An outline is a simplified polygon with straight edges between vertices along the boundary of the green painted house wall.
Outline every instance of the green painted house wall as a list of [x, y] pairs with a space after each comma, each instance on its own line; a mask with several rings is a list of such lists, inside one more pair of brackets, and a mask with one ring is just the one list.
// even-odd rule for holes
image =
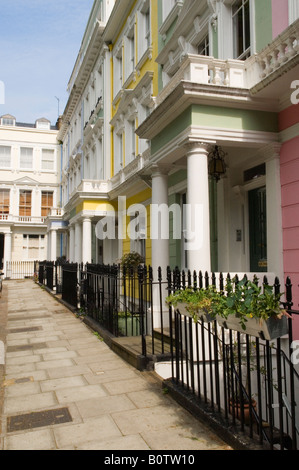
[[256, 52], [260, 51], [272, 41], [272, 0], [255, 0], [255, 22], [256, 44]]
[[[169, 217], [169, 264], [171, 269], [173, 269], [178, 266], [179, 268], [181, 265], [181, 240], [179, 239], [173, 239], [173, 215], [171, 211], [170, 210]], [[173, 194], [169, 196], [169, 207], [173, 204], [180, 204], [180, 194]]]
[[185, 129], [191, 125], [192, 119], [191, 108], [189, 108], [186, 110], [169, 124], [169, 125], [164, 128], [162, 132], [152, 139], [151, 144], [152, 154], [153, 154], [173, 139], [180, 133], [184, 131]]
[[158, 151], [176, 137], [188, 127], [192, 125], [208, 127], [219, 129], [230, 129], [269, 132], [278, 132], [278, 117], [277, 113], [251, 110], [238, 109], [204, 105], [191, 105], [188, 109], [172, 121], [172, 123], [165, 127], [162, 132], [152, 139], [152, 154]]
[[217, 128], [223, 128], [241, 130], [247, 130], [269, 132], [278, 132], [278, 118], [277, 113], [242, 109], [238, 109], [203, 105], [192, 105], [191, 109], [192, 115], [191, 121], [193, 125]]

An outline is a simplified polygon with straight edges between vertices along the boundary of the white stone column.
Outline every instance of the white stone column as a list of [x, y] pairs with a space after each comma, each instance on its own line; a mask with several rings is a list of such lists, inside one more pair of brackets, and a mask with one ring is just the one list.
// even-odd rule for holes
[[45, 254], [45, 256], [41, 256], [41, 258], [39, 259], [45, 260], [49, 260], [50, 253], [49, 252], [49, 233], [48, 231], [45, 235], [45, 252], [42, 254]]
[[69, 255], [68, 257], [70, 262], [74, 262], [75, 258], [75, 229], [73, 225], [71, 225], [69, 229]]
[[50, 233], [50, 261], [56, 261], [57, 257], [57, 231], [55, 228], [51, 228]]
[[274, 144], [270, 150], [273, 158], [266, 162], [266, 181], [267, 227], [267, 258], [268, 264], [267, 271], [276, 275], [282, 280], [284, 275], [283, 264], [283, 245], [282, 224], [281, 201], [280, 161], [280, 147], [279, 143], [276, 147]]
[[7, 267], [7, 262], [8, 264], [11, 260], [12, 256], [11, 249], [12, 251], [12, 232], [10, 231], [4, 234], [4, 248], [3, 267], [4, 277], [10, 277], [11, 273], [11, 271], [10, 267]]
[[164, 275], [166, 273], [166, 269], [169, 264], [169, 224], [168, 201], [168, 175], [157, 166], [152, 173], [152, 196], [151, 219], [152, 251], [152, 263], [154, 280], [155, 278], [156, 280], [158, 267], [161, 267]]
[[91, 223], [91, 219], [87, 217], [83, 219], [82, 230], [82, 261], [84, 264], [87, 263], [91, 263], [91, 259], [92, 239], [91, 241], [92, 234], [91, 229], [92, 225]]
[[205, 144], [195, 143], [187, 145], [187, 198], [186, 217], [185, 248], [187, 250], [188, 270], [199, 272], [201, 269], [202, 273], [211, 271], [210, 236], [209, 190], [208, 169], [208, 146]]
[[82, 261], [82, 227], [80, 222], [77, 222], [75, 225], [75, 242], [74, 261], [76, 263], [81, 263]]
[[[166, 170], [158, 166], [153, 168], [152, 179], [152, 194], [151, 217], [151, 232], [152, 254], [152, 265], [154, 282], [158, 281], [158, 268], [161, 267], [162, 277], [162, 281], [166, 281], [167, 268], [169, 265], [169, 233], [168, 188], [168, 175]], [[153, 289], [153, 301], [154, 327], [159, 328], [161, 325], [161, 309], [159, 288], [158, 284], [154, 284]], [[167, 294], [166, 285], [163, 283], [162, 291], [163, 326], [167, 326], [169, 322], [168, 316], [169, 310], [165, 302]]]

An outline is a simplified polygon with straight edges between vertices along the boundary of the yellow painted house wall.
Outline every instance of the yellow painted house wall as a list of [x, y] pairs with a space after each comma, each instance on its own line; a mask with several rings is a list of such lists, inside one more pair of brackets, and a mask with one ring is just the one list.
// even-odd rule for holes
[[83, 211], [102, 211], [104, 212], [117, 211], [117, 206], [116, 204], [112, 202], [110, 203], [106, 201], [96, 200], [97, 201], [92, 200], [92, 201], [85, 200], [77, 206], [76, 207], [76, 214], [78, 214], [82, 212]]
[[[126, 209], [128, 209], [131, 205], [136, 204], [142, 204], [146, 201], [150, 200], [152, 195], [151, 189], [147, 189], [126, 200]], [[146, 257], [145, 262], [147, 265], [151, 265], [152, 256], [151, 251], [150, 224], [150, 204], [146, 205], [147, 217], [147, 228], [146, 251]], [[127, 237], [123, 241], [123, 254], [126, 254], [130, 252], [130, 239], [127, 233]], [[130, 219], [127, 215], [126, 220], [126, 226], [128, 227], [129, 221], [130, 223]]]
[[[151, 59], [147, 58], [139, 71], [135, 75], [135, 79], [128, 84], [127, 88], [133, 90], [136, 88], [147, 72], [153, 72], [153, 93], [156, 97], [158, 93], [158, 65], [155, 60], [158, 54], [158, 4], [157, 0], [150, 0], [151, 18], [151, 40], [152, 52]], [[147, 189], [127, 199], [127, 208], [134, 204], [141, 204], [151, 199], [151, 189]], [[146, 206], [147, 214], [147, 228], [146, 251], [146, 264], [150, 265], [152, 260], [150, 230], [151, 230], [150, 221], [150, 205]], [[120, 101], [113, 104], [114, 77], [113, 68], [113, 57], [111, 57], [111, 68], [110, 72], [111, 80], [111, 115], [112, 119], [117, 115]], [[110, 45], [110, 49], [112, 54], [116, 43], [118, 42], [122, 35], [128, 18], [136, 8], [137, 1], [133, 5], [127, 16], [124, 20], [123, 25], [116, 39], [114, 44]], [[112, 126], [111, 131], [111, 177], [114, 177], [114, 130]], [[135, 57], [138, 57], [138, 15], [135, 11]], [[126, 238], [123, 242], [123, 254], [130, 253], [130, 239], [127, 233]], [[126, 166], [125, 144], [126, 134], [123, 132], [123, 165]], [[136, 154], [138, 154], [139, 145], [139, 139], [136, 134]], [[130, 223], [130, 218], [126, 216], [126, 227]], [[123, 78], [124, 76], [125, 57], [123, 57]], [[136, 128], [140, 124], [136, 118]]]
[[[153, 81], [153, 93], [156, 97], [158, 93], [158, 65], [155, 60], [158, 54], [158, 4], [157, 0], [151, 0], [150, 4], [151, 12], [151, 37], [152, 55], [150, 60], [148, 57], [136, 75], [136, 78], [128, 84], [127, 89], [135, 89], [147, 72], [154, 72]], [[113, 58], [111, 58], [111, 69], [110, 73], [112, 86], [111, 87], [111, 113], [112, 119], [117, 114], [120, 100], [113, 105], [114, 74], [113, 71]], [[111, 132], [111, 177], [114, 177], [114, 141], [113, 126]], [[137, 2], [135, 2], [129, 13], [124, 21], [123, 26], [113, 45], [110, 45], [110, 50], [113, 52], [115, 45], [121, 36], [125, 27], [127, 19], [135, 8]], [[137, 51], [138, 43], [138, 16], [136, 11], [135, 16], [135, 57], [139, 56]], [[125, 143], [125, 133], [123, 133], [123, 165], [126, 166]], [[139, 139], [136, 134], [136, 154], [138, 154], [138, 143]], [[125, 72], [124, 70], [125, 60], [123, 60], [123, 77]], [[140, 123], [136, 119], [136, 129]]]

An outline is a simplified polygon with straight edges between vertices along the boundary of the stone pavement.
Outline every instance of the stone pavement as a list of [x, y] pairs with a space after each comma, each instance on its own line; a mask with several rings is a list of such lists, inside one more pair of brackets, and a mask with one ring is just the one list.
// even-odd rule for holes
[[109, 349], [107, 345], [77, 317], [51, 295], [31, 280], [5, 281], [0, 302], [0, 342], [6, 335], [4, 375], [1, 381], [0, 405], [2, 430], [0, 437], [0, 450], [7, 450], [127, 450], [191, 450], [229, 450], [230, 448], [209, 429], [176, 403], [170, 396], [164, 393], [160, 382], [154, 373], [138, 371]]

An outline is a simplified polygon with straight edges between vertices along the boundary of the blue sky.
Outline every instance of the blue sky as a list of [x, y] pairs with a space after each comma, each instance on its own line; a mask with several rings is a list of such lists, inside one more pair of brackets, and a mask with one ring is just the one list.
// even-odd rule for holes
[[60, 114], [62, 114], [68, 98], [66, 89], [81, 43], [85, 29], [94, 0], [0, 0], [0, 81], [4, 83], [5, 89], [5, 103], [0, 105], [0, 115], [9, 113], [15, 116], [18, 122], [34, 123], [37, 118], [45, 117], [55, 124], [58, 116], [58, 103]]

